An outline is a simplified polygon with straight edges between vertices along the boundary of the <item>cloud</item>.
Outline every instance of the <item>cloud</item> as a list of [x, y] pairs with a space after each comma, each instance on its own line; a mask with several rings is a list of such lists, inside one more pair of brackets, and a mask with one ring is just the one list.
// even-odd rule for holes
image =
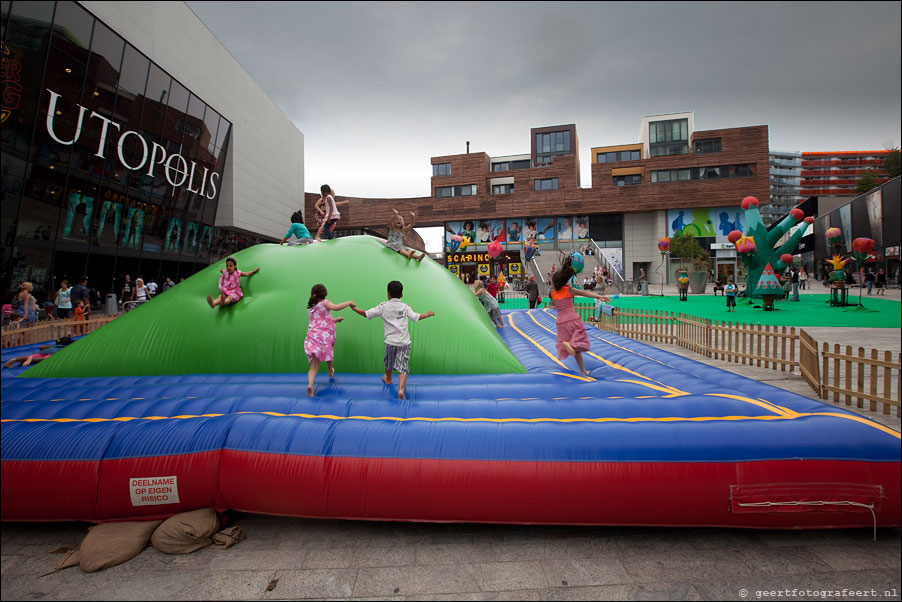
[[313, 191], [324, 180], [345, 194], [374, 197], [428, 196], [431, 156], [463, 153], [468, 139], [472, 150], [496, 156], [530, 152], [529, 128], [575, 122], [583, 152], [582, 185], [589, 184], [588, 148], [635, 142], [642, 116], [693, 110], [697, 130], [767, 124], [774, 150], [859, 150], [880, 148], [888, 138], [900, 145], [900, 3], [521, 3], [497, 3], [189, 2], [190, 7], [305, 135], [306, 188]]

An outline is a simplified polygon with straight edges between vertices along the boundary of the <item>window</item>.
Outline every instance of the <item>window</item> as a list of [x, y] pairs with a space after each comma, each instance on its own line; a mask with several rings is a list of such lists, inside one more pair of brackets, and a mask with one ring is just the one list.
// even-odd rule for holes
[[651, 156], [662, 156], [688, 153], [689, 149], [688, 144], [688, 119], [671, 120], [654, 122], [649, 123], [649, 148]]
[[636, 175], [613, 176], [613, 185], [617, 186], [621, 186], [638, 184], [642, 184], [642, 177], [638, 174], [634, 174]]
[[438, 176], [451, 175], [451, 163], [444, 163], [440, 164], [433, 164], [433, 177]]
[[476, 185], [465, 185], [463, 186], [458, 186], [436, 187], [436, 191], [435, 194], [436, 198], [454, 197], [461, 196], [473, 196], [477, 194], [476, 189], [477, 189]]
[[627, 151], [607, 152], [600, 152], [596, 154], [596, 163], [608, 163], [620, 161], [640, 160], [640, 150], [625, 150]]
[[547, 179], [538, 179], [534, 180], [535, 186], [535, 191], [550, 190], [555, 190], [559, 188], [558, 178], [549, 178]]
[[711, 139], [695, 140], [695, 154], [703, 154], [721, 152], [721, 138], [713, 138]]
[[492, 185], [492, 194], [510, 194], [514, 192], [514, 184], [503, 184], [499, 185]]
[[695, 180], [708, 180], [737, 177], [743, 177], [754, 176], [756, 171], [755, 164], [741, 164], [737, 165], [732, 165], [710, 166], [687, 169], [660, 170], [651, 172], [651, 182], [654, 183], [684, 181]]
[[542, 133], [536, 133], [536, 165], [546, 165], [552, 163], [552, 157], [556, 155], [565, 155], [570, 154], [571, 150], [570, 141], [570, 131]]
[[493, 163], [492, 166], [492, 171], [495, 172], [519, 169], [526, 169], [530, 167], [530, 160], [526, 159], [527, 160], [520, 160], [503, 162]]

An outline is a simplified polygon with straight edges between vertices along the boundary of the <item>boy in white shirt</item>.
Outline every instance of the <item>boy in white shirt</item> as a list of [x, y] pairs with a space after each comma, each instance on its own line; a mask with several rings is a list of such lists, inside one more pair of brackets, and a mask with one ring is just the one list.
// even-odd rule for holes
[[403, 284], [398, 281], [390, 281], [387, 287], [388, 300], [375, 307], [365, 311], [353, 306], [353, 311], [369, 319], [376, 317], [382, 317], [385, 335], [385, 352], [384, 361], [385, 373], [382, 380], [386, 384], [392, 384], [393, 369], [399, 373], [398, 398], [404, 401], [406, 381], [409, 370], [409, 362], [411, 342], [408, 330], [408, 319], [417, 321], [434, 316], [434, 311], [429, 311], [422, 314], [417, 314], [406, 304], [400, 301], [403, 294]]

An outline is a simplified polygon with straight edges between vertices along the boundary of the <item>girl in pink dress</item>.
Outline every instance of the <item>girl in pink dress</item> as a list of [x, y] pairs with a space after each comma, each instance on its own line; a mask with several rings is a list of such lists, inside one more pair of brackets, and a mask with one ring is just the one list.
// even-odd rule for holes
[[573, 301], [574, 296], [584, 296], [599, 299], [606, 302], [610, 302], [609, 298], [591, 291], [571, 288], [568, 284], [575, 273], [571, 265], [572, 257], [566, 256], [562, 261], [562, 268], [552, 275], [553, 289], [550, 295], [553, 305], [557, 311], [557, 350], [559, 359], [564, 360], [570, 355], [574, 356], [582, 376], [589, 375], [585, 369], [582, 354], [590, 349], [590, 343], [582, 321], [576, 312]]
[[321, 361], [326, 361], [330, 378], [334, 376], [334, 369], [332, 363], [336, 332], [335, 324], [343, 320], [342, 316], [333, 320], [330, 311], [339, 311], [347, 307], [356, 307], [354, 300], [335, 305], [326, 299], [327, 289], [323, 284], [317, 284], [312, 287], [308, 305], [309, 322], [307, 334], [304, 343], [304, 350], [308, 358], [310, 366], [308, 373], [308, 385], [306, 391], [308, 397], [313, 395], [313, 385]]
[[213, 308], [220, 305], [225, 306], [233, 304], [239, 301], [243, 296], [240, 286], [239, 277], [244, 276], [248, 277], [259, 271], [258, 267], [249, 272], [242, 272], [237, 269], [237, 264], [234, 258], [230, 257], [226, 259], [226, 267], [222, 272], [219, 282], [220, 295], [214, 300], [211, 295], [207, 297], [208, 304]]

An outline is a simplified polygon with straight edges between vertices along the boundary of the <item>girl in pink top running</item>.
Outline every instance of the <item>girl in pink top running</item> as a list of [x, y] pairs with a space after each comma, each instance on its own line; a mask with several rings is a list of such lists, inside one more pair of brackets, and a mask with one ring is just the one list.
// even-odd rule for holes
[[207, 297], [207, 301], [211, 308], [218, 306], [225, 306], [233, 304], [239, 301], [244, 296], [240, 287], [239, 277], [244, 276], [248, 277], [259, 271], [258, 267], [249, 272], [242, 272], [237, 269], [237, 264], [234, 258], [230, 257], [226, 259], [226, 267], [222, 272], [219, 282], [220, 295], [214, 300], [211, 295]]
[[575, 274], [571, 264], [573, 259], [567, 255], [562, 261], [562, 268], [554, 272], [552, 276], [553, 289], [550, 295], [553, 305], [557, 311], [557, 346], [558, 358], [563, 360], [570, 355], [574, 356], [582, 376], [589, 375], [585, 369], [582, 354], [590, 349], [590, 343], [581, 319], [576, 312], [573, 301], [574, 296], [584, 296], [599, 299], [606, 302], [610, 302], [609, 298], [593, 292], [569, 287], [568, 283]]
[[332, 363], [336, 332], [335, 324], [343, 320], [343, 317], [332, 318], [330, 311], [339, 311], [347, 307], [356, 307], [354, 301], [348, 301], [336, 305], [326, 299], [327, 289], [323, 284], [315, 284], [311, 290], [311, 295], [308, 302], [308, 311], [309, 317], [308, 330], [304, 343], [304, 349], [309, 361], [308, 382], [306, 393], [309, 398], [313, 395], [315, 378], [321, 361], [326, 361], [330, 378], [334, 376], [334, 369]]

